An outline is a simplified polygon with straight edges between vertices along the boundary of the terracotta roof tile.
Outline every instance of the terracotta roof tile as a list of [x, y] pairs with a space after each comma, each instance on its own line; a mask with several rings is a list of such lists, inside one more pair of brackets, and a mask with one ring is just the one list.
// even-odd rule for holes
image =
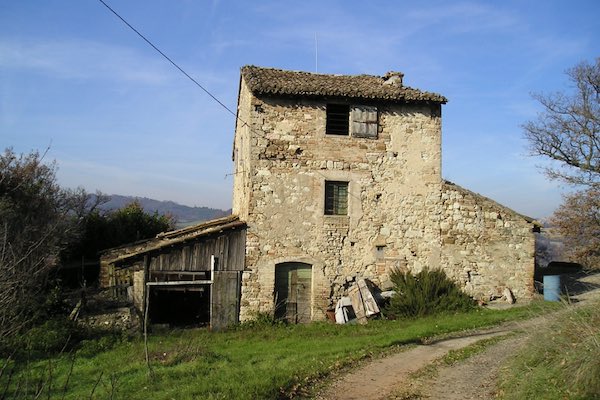
[[253, 66], [244, 66], [241, 70], [242, 76], [251, 91], [256, 94], [316, 97], [344, 97], [364, 99], [385, 100], [398, 102], [423, 102], [446, 103], [447, 99], [443, 96], [435, 93], [425, 92], [402, 85], [402, 73], [388, 73], [384, 77], [368, 75], [333, 75], [294, 71], [289, 71], [278, 69]]

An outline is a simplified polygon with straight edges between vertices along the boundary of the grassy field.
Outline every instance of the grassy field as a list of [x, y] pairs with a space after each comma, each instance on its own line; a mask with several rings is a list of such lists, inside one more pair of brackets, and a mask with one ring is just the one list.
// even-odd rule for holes
[[504, 370], [501, 385], [504, 399], [525, 399], [529, 398], [542, 399], [600, 399], [600, 301], [586, 306], [569, 310], [553, 322], [549, 328], [535, 334], [524, 349]]
[[0, 399], [5, 387], [9, 398], [34, 398], [34, 392], [41, 392], [39, 398], [74, 399], [91, 398], [114, 399], [264, 399], [285, 397], [315, 380], [361, 359], [396, 350], [403, 345], [419, 342], [427, 338], [458, 331], [485, 327], [509, 320], [524, 318], [552, 309], [552, 305], [534, 305], [499, 311], [481, 310], [468, 313], [423, 318], [414, 320], [372, 321], [367, 325], [338, 325], [327, 323], [316, 323], [305, 325], [247, 325], [225, 332], [213, 333], [203, 329], [173, 331], [162, 334], [154, 334], [149, 337], [150, 372], [146, 366], [143, 339], [111, 342], [106, 340], [84, 342], [76, 352], [16, 365], [9, 363], [0, 379]]

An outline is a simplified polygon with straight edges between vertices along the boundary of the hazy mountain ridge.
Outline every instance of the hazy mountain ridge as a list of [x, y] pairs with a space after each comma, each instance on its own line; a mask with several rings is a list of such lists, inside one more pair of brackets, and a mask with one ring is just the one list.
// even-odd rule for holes
[[145, 197], [141, 197], [118, 195], [113, 194], [109, 196], [110, 200], [99, 207], [103, 210], [115, 210], [123, 207], [137, 200], [145, 211], [149, 213], [170, 214], [176, 218], [178, 227], [225, 216], [230, 214], [231, 210], [225, 210], [206, 207], [193, 207], [182, 205], [172, 201], [161, 201]]

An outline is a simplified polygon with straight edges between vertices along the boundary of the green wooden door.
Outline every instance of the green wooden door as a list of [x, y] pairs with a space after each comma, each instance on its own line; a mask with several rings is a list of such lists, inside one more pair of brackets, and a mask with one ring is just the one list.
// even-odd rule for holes
[[311, 321], [311, 302], [312, 280], [312, 265], [303, 263], [282, 263], [276, 265], [275, 274], [275, 314], [276, 318], [283, 319], [293, 323], [303, 323]]

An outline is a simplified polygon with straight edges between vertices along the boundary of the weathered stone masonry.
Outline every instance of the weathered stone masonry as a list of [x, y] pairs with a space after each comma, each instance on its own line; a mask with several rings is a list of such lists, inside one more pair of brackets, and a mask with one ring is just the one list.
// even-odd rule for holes
[[504, 287], [508, 287], [518, 299], [528, 298], [533, 291], [533, 281], [535, 246], [535, 237], [532, 231], [536, 229], [534, 221], [515, 212], [491, 200], [445, 181], [442, 194], [443, 216], [440, 224], [442, 239], [442, 266], [447, 274], [462, 285], [465, 291], [476, 298], [487, 299], [502, 296]]
[[[311, 265], [310, 305], [312, 319], [319, 319], [358, 277], [366, 278], [383, 287], [388, 286], [391, 269], [418, 271], [425, 267], [442, 268], [469, 293], [480, 298], [492, 298], [508, 287], [521, 299], [530, 297], [533, 272], [533, 238], [531, 221], [478, 195], [441, 181], [441, 105], [447, 101], [441, 96], [402, 86], [401, 75], [342, 77], [246, 67], [242, 71], [238, 104], [238, 117], [233, 154], [235, 165], [233, 213], [247, 223], [246, 264], [242, 278], [241, 319], [248, 319], [255, 311], [273, 311], [276, 267], [292, 262]], [[326, 134], [326, 106], [333, 103], [377, 111], [377, 134], [374, 138]], [[325, 181], [348, 182], [347, 215], [324, 215]]]

